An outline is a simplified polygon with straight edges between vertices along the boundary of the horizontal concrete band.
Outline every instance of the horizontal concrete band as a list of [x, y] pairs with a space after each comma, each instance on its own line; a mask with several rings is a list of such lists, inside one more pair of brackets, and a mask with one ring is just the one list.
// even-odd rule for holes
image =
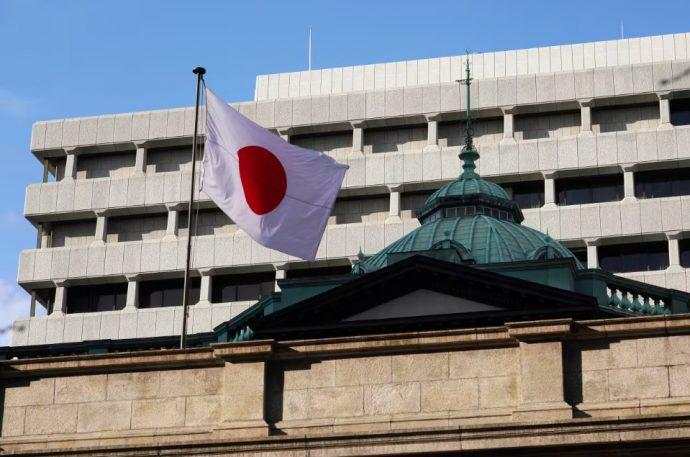
[[[690, 88], [690, 61], [666, 61], [657, 63], [621, 66], [535, 75], [526, 75], [478, 80], [473, 86], [472, 107], [477, 110], [488, 110], [496, 116], [500, 107], [519, 107], [536, 104], [531, 110], [539, 110], [541, 105], [568, 104], [572, 110], [578, 107], [578, 100], [600, 99], [605, 104], [608, 97], [643, 96], [650, 100], [659, 93]], [[420, 121], [424, 114], [460, 112], [467, 104], [455, 83], [439, 84], [298, 98], [239, 103], [233, 105], [245, 115], [267, 128], [297, 128], [304, 131], [322, 131], [330, 125], [332, 129], [350, 128], [349, 123], [365, 120], [384, 125], [386, 120], [395, 123], [396, 118]], [[175, 109], [48, 121], [35, 123], [32, 130], [31, 148], [35, 153], [66, 148], [123, 145], [130, 149], [133, 141], [189, 140], [193, 131], [193, 108], [177, 108]], [[201, 122], [201, 134], [205, 130]]]
[[465, 349], [506, 346], [516, 346], [520, 341], [579, 340], [596, 340], [604, 338], [635, 337], [654, 335], [673, 335], [690, 333], [690, 318], [686, 315], [652, 316], [580, 321], [565, 319], [508, 323], [503, 326], [493, 327], [360, 336], [279, 342], [270, 340], [215, 344], [210, 347], [179, 350], [155, 350], [46, 359], [0, 360], [0, 378], [29, 377], [41, 374], [54, 376], [77, 371], [82, 375], [106, 372], [119, 372], [124, 367], [136, 368], [181, 367], [192, 365], [212, 365], [214, 360], [268, 359], [291, 360], [314, 357], [378, 355], [408, 350], [421, 350], [430, 351], [455, 347]]
[[[19, 346], [67, 343], [75, 342], [176, 336], [181, 334], [182, 318], [182, 310], [180, 306], [148, 309], [130, 309], [116, 311], [40, 316], [16, 320], [12, 327], [11, 346]], [[229, 320], [251, 306], [256, 301], [243, 301], [230, 303], [215, 303], [208, 305], [193, 304], [188, 311], [188, 334], [196, 334], [210, 332], [218, 325]]]
[[[560, 240], [578, 242], [583, 238], [619, 238], [643, 236], [649, 239], [665, 239], [665, 233], [690, 230], [690, 196], [653, 199], [628, 199], [616, 202], [567, 206], [552, 205], [524, 211], [526, 225], [546, 233]], [[96, 243], [88, 246], [48, 248], [25, 250], [20, 253], [18, 283], [25, 285], [47, 283], [60, 279], [75, 279], [145, 273], [178, 272], [184, 268], [186, 237], [180, 236], [173, 239], [150, 240], [109, 243]], [[333, 259], [352, 258], [359, 252], [373, 254], [418, 227], [419, 221], [409, 218], [398, 218], [391, 221], [372, 223], [353, 223], [327, 226], [316, 259]], [[263, 247], [249, 238], [242, 230], [228, 234], [202, 235], [194, 237], [192, 268], [216, 268], [281, 263], [299, 259]]]
[[675, 60], [684, 60], [690, 53], [690, 34], [678, 33], [665, 35], [515, 50], [511, 50], [435, 58], [344, 67], [285, 73], [260, 75], [256, 77], [255, 100], [279, 99], [352, 92], [362, 90], [397, 88], [436, 83], [449, 83], [464, 77], [465, 64], [468, 60], [472, 76], [476, 79], [600, 68]]
[[[667, 129], [635, 132], [614, 132], [573, 136], [555, 139], [521, 140], [511, 143], [482, 147], [478, 169], [483, 177], [492, 177], [541, 173], [546, 171], [573, 172], [578, 170], [690, 159], [690, 126], [680, 126]], [[53, 183], [33, 184], [27, 186], [24, 211], [27, 218], [37, 221], [60, 220], [67, 216], [106, 210], [126, 209], [130, 213], [134, 207], [159, 206], [187, 202], [191, 183], [191, 174], [187, 172], [161, 172], [120, 178], [102, 178], [65, 180]], [[365, 154], [356, 152], [333, 154], [335, 159], [350, 166], [343, 185], [347, 195], [371, 194], [371, 187], [403, 184], [430, 189], [436, 188], [440, 183], [457, 177], [459, 173], [458, 147], [425, 152]], [[208, 197], [201, 191], [197, 197], [202, 201], [208, 201]]]

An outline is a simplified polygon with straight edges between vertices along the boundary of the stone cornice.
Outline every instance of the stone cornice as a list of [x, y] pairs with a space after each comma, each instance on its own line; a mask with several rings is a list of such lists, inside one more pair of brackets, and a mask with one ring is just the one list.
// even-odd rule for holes
[[690, 315], [640, 317], [583, 321], [565, 319], [512, 323], [500, 327], [374, 335], [338, 338], [276, 342], [269, 340], [218, 344], [208, 348], [150, 351], [4, 361], [0, 362], [0, 378], [17, 378], [41, 375], [85, 374], [157, 368], [168, 369], [197, 366], [210, 366], [223, 365], [225, 361], [238, 362], [257, 360], [279, 360], [352, 355], [370, 355], [427, 351], [446, 349], [475, 349], [488, 347], [515, 346], [521, 341], [570, 339], [579, 340], [690, 333]]

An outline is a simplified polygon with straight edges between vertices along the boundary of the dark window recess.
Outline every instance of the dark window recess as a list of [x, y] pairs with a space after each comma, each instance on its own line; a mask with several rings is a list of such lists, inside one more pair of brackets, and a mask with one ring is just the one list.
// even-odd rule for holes
[[222, 303], [240, 301], [256, 300], [273, 292], [274, 290], [275, 272], [260, 272], [256, 273], [231, 275], [220, 275], [212, 277], [212, 297], [211, 301], [214, 303]]
[[651, 242], [601, 246], [598, 248], [599, 266], [603, 269], [614, 273], [627, 272], [662, 270], [668, 267], [669, 262], [668, 255], [668, 244], [664, 241], [659, 242]]
[[585, 247], [576, 247], [574, 248], [569, 248], [569, 249], [573, 254], [582, 264], [586, 266], [587, 264], [587, 248]]
[[105, 284], [67, 287], [66, 313], [81, 313], [90, 312], [113, 311], [124, 309], [126, 303], [127, 287], [127, 283], [116, 283], [112, 284]]
[[55, 295], [55, 288], [46, 288], [44, 289], [38, 289], [34, 291], [36, 296], [36, 301], [40, 304], [47, 310], [47, 314], [52, 313]]
[[681, 125], [690, 125], [690, 98], [682, 98], [680, 99], [675, 99], [670, 101], [671, 120], [671, 124], [676, 126]]
[[524, 182], [519, 182], [503, 184], [502, 186], [506, 191], [513, 201], [517, 203], [519, 207], [523, 209], [538, 208], [544, 205], [544, 181], [526, 181]]
[[675, 168], [670, 169], [643, 171], [635, 173], [635, 194], [637, 198], [657, 198], [675, 196], [690, 195], [690, 168]]
[[286, 273], [286, 279], [299, 279], [320, 278], [332, 276], [337, 276], [349, 274], [351, 271], [351, 265], [343, 265], [341, 266], [337, 266], [314, 268], [287, 270]]
[[679, 241], [680, 259], [680, 263], [682, 267], [686, 268], [690, 268], [690, 239], [681, 239]]
[[557, 205], [568, 205], [585, 204], [615, 201], [621, 200], [624, 192], [623, 187], [623, 174], [594, 176], [568, 178], [561, 178], [556, 180]]
[[[139, 308], [155, 308], [177, 306], [182, 306], [183, 279], [176, 279], [149, 281], [144, 281], [139, 284]], [[195, 277], [190, 280], [189, 303], [191, 306], [199, 301], [200, 277]]]

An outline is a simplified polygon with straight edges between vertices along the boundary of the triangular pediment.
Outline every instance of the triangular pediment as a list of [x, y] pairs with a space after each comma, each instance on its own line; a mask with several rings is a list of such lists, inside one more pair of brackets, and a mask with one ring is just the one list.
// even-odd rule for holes
[[597, 304], [594, 297], [471, 266], [419, 255], [415, 255], [373, 272], [347, 278], [328, 289], [295, 301], [282, 301], [282, 295], [251, 308], [227, 324], [228, 338], [250, 328], [254, 338], [294, 339], [333, 336], [341, 336], [402, 331], [457, 328], [560, 317], [585, 318], [596, 317]]
[[343, 321], [348, 322], [394, 319], [430, 316], [452, 315], [468, 313], [496, 311], [501, 309], [498, 307], [428, 289], [420, 289], [372, 307], [364, 311], [345, 318]]

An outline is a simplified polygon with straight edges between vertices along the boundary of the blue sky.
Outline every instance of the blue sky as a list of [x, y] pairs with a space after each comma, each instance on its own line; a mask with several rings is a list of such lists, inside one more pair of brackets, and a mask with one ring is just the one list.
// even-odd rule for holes
[[251, 100], [256, 74], [302, 70], [307, 66], [307, 28], [313, 27], [313, 67], [317, 68], [462, 54], [466, 48], [477, 52], [619, 38], [621, 19], [627, 37], [690, 31], [690, 1], [492, 1], [488, 0], [384, 1], [198, 1], [40, 1], [0, 0], [0, 136], [2, 197], [0, 205], [0, 324], [28, 310], [25, 297], [15, 286], [18, 251], [34, 247], [36, 232], [22, 217], [25, 185], [41, 180], [41, 168], [28, 149], [31, 123], [40, 120], [193, 105], [194, 81], [191, 69], [198, 64], [208, 68], [208, 85], [229, 101]]

